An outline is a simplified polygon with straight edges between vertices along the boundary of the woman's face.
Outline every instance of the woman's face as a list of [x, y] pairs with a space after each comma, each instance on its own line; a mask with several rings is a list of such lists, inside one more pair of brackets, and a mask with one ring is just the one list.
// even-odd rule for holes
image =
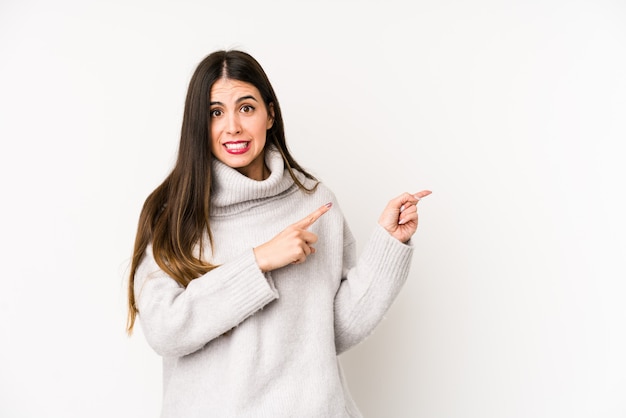
[[264, 149], [266, 142], [266, 132], [273, 126], [272, 106], [268, 111], [257, 88], [251, 84], [236, 80], [220, 79], [213, 84], [210, 93], [210, 121], [211, 149], [214, 156], [223, 163], [237, 170], [248, 177], [257, 180], [263, 180], [270, 174], [265, 170]]

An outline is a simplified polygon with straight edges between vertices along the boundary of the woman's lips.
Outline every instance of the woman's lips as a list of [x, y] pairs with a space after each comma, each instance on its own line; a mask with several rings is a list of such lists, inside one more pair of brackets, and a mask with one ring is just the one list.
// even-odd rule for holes
[[250, 147], [250, 142], [248, 141], [235, 141], [233, 142], [227, 142], [223, 144], [224, 147], [226, 151], [230, 154], [232, 154], [237, 155], [242, 154], [248, 151]]

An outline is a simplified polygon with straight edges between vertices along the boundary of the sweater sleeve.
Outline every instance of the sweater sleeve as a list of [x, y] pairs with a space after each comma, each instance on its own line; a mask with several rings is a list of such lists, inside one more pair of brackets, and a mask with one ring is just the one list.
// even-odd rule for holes
[[355, 243], [347, 224], [344, 228], [344, 271], [343, 278], [335, 298], [335, 339], [337, 355], [345, 351], [359, 343], [371, 334], [391, 305], [408, 277], [413, 251], [412, 245], [402, 243], [393, 237], [378, 224], [357, 261]]
[[252, 249], [196, 279], [192, 281], [184, 288], [159, 268], [153, 257], [152, 251], [149, 247], [146, 255], [138, 269], [135, 278], [135, 292], [142, 330], [150, 346], [160, 355], [166, 357], [180, 357], [196, 351], [212, 340], [238, 325], [250, 316], [278, 297], [270, 275], [263, 274], [257, 264]]

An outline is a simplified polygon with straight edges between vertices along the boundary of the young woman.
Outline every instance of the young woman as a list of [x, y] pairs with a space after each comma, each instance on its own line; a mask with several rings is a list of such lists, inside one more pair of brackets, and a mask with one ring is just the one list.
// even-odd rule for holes
[[163, 357], [163, 394], [162, 417], [299, 417], [361, 417], [349, 393], [336, 356], [368, 337], [388, 309], [408, 276], [412, 253], [410, 242], [418, 223], [417, 202], [431, 192], [405, 193], [388, 202], [370, 239], [357, 260], [355, 242], [331, 191], [296, 163], [287, 148], [280, 106], [271, 84], [258, 62], [247, 53], [232, 50], [213, 52], [200, 63], [192, 77], [187, 94], [177, 161], [170, 175], [148, 197], [141, 212], [130, 272], [128, 333], [138, 317], [149, 345]]

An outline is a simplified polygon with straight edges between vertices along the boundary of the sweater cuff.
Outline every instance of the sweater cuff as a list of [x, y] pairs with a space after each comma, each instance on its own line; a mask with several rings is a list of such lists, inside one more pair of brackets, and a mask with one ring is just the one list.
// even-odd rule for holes
[[377, 224], [370, 239], [364, 249], [361, 258], [367, 263], [372, 260], [394, 260], [394, 262], [380, 263], [376, 263], [376, 269], [382, 277], [406, 277], [410, 268], [410, 260], [413, 254], [413, 247], [410, 241], [403, 243], [392, 236], [381, 226]]
[[[219, 279], [223, 286], [224, 294], [229, 296], [231, 303], [231, 308], [235, 311], [239, 311], [239, 316], [244, 318], [263, 307], [273, 300], [278, 298], [278, 293], [271, 278], [263, 273], [258, 266], [252, 249], [249, 249], [232, 260], [220, 266], [220, 274]], [[193, 280], [190, 285], [195, 284]]]

